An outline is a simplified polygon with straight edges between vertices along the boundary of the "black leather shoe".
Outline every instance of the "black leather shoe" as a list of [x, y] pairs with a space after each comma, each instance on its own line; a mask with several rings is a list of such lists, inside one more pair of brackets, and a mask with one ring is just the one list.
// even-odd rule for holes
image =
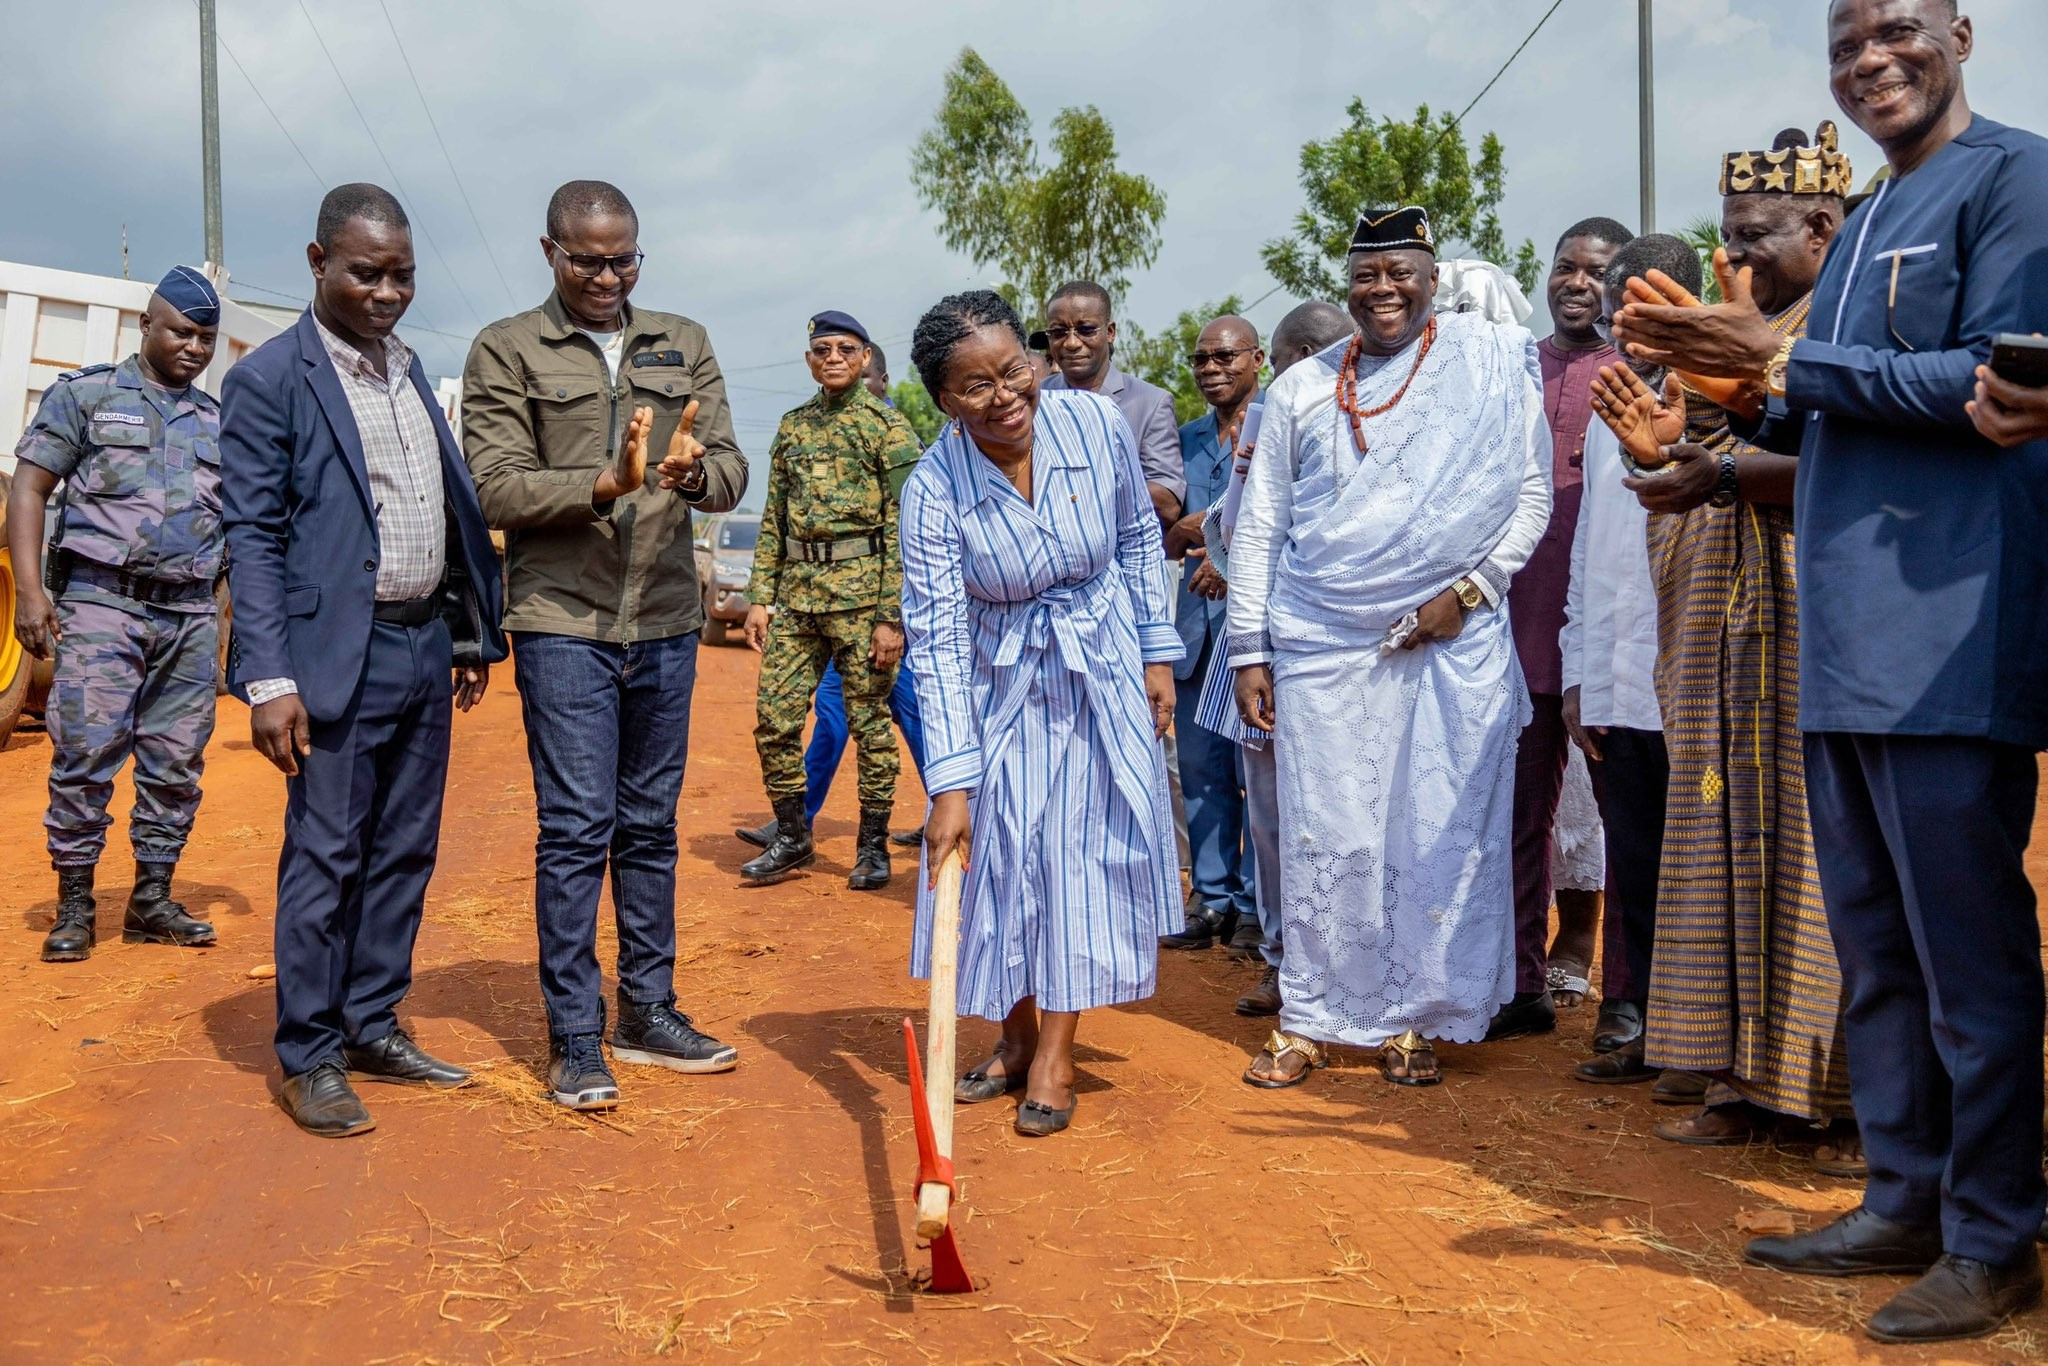
[[877, 890], [887, 886], [892, 874], [889, 846], [888, 820], [891, 813], [887, 806], [861, 810], [856, 856], [856, 865], [848, 879], [849, 888], [855, 890]]
[[612, 1040], [612, 1053], [618, 1061], [663, 1066], [677, 1071], [696, 1074], [725, 1072], [736, 1068], [739, 1058], [737, 1049], [695, 1029], [689, 1016], [676, 1012], [670, 1003], [641, 1004], [629, 1001], [621, 990], [617, 998], [618, 1017]]
[[1236, 911], [1192, 908], [1188, 911], [1184, 929], [1178, 933], [1161, 936], [1159, 946], [1164, 949], [1181, 950], [1204, 950], [1219, 942], [1227, 944], [1234, 933], [1240, 915]]
[[1534, 992], [1516, 993], [1508, 1004], [1502, 1007], [1493, 1019], [1485, 1036], [1485, 1041], [1493, 1042], [1552, 1032], [1556, 1029], [1556, 1012], [1548, 988]]
[[798, 795], [775, 800], [777, 832], [762, 855], [742, 866], [742, 876], [751, 881], [763, 881], [777, 878], [813, 863], [815, 855], [811, 831], [804, 817], [804, 796]]
[[1644, 1029], [1642, 1011], [1633, 1001], [1605, 1002], [1601, 1005], [1592, 1039], [1592, 1047], [1596, 1053], [1608, 1053], [1642, 1038]]
[[41, 957], [44, 962], [84, 961], [90, 957], [96, 942], [96, 903], [93, 893], [95, 866], [58, 868], [58, 903], [54, 925], [43, 942]]
[[344, 1046], [343, 1054], [352, 1080], [369, 1080], [454, 1090], [474, 1080], [468, 1070], [437, 1059], [426, 1053], [401, 1029], [395, 1029], [384, 1038], [361, 1045]]
[[889, 837], [889, 842], [894, 845], [909, 848], [914, 848], [923, 844], [925, 831], [922, 826], [916, 829], [894, 832]]
[[736, 829], [734, 833], [737, 838], [758, 848], [766, 849], [774, 840], [779, 828], [779, 821], [772, 819], [760, 827]]
[[1574, 1079], [1595, 1084], [1631, 1084], [1652, 1082], [1660, 1075], [1660, 1071], [1645, 1064], [1645, 1042], [1640, 1037], [1612, 1051], [1601, 1053], [1575, 1067]]
[[1985, 1336], [1997, 1330], [2012, 1315], [2031, 1309], [2042, 1300], [2043, 1278], [2038, 1256], [2031, 1249], [2016, 1262], [2002, 1267], [1964, 1257], [1944, 1254], [1917, 1282], [1899, 1293], [1875, 1313], [1865, 1328], [1869, 1337], [1884, 1343], [1929, 1343]]
[[302, 1130], [318, 1137], [341, 1138], [369, 1131], [375, 1127], [375, 1122], [356, 1094], [340, 1061], [329, 1060], [298, 1076], [285, 1079], [278, 1102]]
[[138, 862], [136, 878], [124, 917], [123, 942], [166, 944], [185, 947], [210, 947], [216, 942], [213, 925], [189, 915], [187, 907], [169, 898], [175, 863]]
[[1753, 1238], [1744, 1249], [1744, 1260], [1753, 1265], [1798, 1274], [1837, 1277], [1886, 1274], [1915, 1275], [1926, 1271], [1942, 1258], [1942, 1239], [1939, 1225], [1915, 1226], [1896, 1223], [1860, 1206], [1824, 1226], [1802, 1234]]

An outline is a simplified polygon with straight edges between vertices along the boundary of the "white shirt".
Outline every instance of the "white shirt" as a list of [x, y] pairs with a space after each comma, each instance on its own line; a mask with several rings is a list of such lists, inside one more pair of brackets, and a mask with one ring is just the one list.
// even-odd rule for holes
[[1626, 475], [1617, 438], [1597, 419], [1589, 425], [1583, 451], [1584, 497], [1571, 553], [1565, 624], [1560, 634], [1563, 688], [1579, 687], [1581, 724], [1655, 731], [1663, 729], [1653, 680], [1657, 657], [1658, 609], [1646, 538], [1648, 512], [1622, 482]]
[[611, 381], [616, 384], [623, 354], [623, 328], [603, 333], [580, 327], [576, 329], [595, 343], [607, 365]]

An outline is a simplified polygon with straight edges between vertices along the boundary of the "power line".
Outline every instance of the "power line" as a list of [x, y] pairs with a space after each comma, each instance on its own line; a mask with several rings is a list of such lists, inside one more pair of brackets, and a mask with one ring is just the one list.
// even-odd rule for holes
[[[298, 0], [298, 6], [330, 67], [333, 71], [380, 159], [384, 164], [401, 196], [412, 198], [379, 142], [351, 88], [327, 46], [303, 0]], [[420, 229], [437, 261], [448, 275], [459, 297], [474, 319], [482, 323], [481, 313], [468, 298], [459, 281], [422, 218]]]
[[1533, 27], [1483, 87], [1433, 140], [1428, 151], [1433, 152], [1437, 144], [1453, 130], [1460, 126], [1464, 117], [1481, 101], [1561, 6], [1564, 0], [1553, 0], [1553, 2]]
[[225, 40], [216, 33], [216, 40], [220, 48], [225, 51], [253, 93], [307, 169], [324, 191], [328, 187], [303, 150], [292, 136], [275, 110], [269, 103]]
[[411, 82], [449, 169], [455, 185], [482, 242], [487, 255], [504, 289], [508, 302], [516, 308], [517, 302], [510, 285], [491, 247], [486, 233], [460, 179], [459, 173], [439, 130], [410, 61], [403, 41], [397, 33], [384, 0], [379, 0], [380, 7]]
[[[230, 288], [234, 290], [249, 290], [282, 299], [304, 306], [310, 305], [310, 300], [302, 296], [256, 284], [237, 277], [232, 279]], [[419, 323], [407, 325], [406, 330], [410, 332], [423, 332], [449, 338], [467, 345], [475, 340], [473, 336], [450, 332]]]

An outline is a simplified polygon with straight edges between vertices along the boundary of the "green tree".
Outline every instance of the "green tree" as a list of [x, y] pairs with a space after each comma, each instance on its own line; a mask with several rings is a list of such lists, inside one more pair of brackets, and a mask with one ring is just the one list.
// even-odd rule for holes
[[1127, 287], [1132, 271], [1149, 266], [1158, 254], [1166, 199], [1150, 180], [1118, 169], [1113, 130], [1094, 106], [1062, 109], [1051, 121], [1051, 165], [1042, 164], [1031, 134], [1031, 118], [1006, 85], [972, 48], [965, 48], [947, 76], [937, 117], [912, 148], [911, 179], [923, 206], [940, 213], [942, 241], [982, 266], [999, 269], [1034, 327], [1042, 324], [1049, 294], [1068, 279], [1092, 279], [1117, 296]]
[[1694, 219], [1676, 235], [1696, 249], [1701, 258], [1703, 279], [1702, 300], [1707, 303], [1723, 302], [1718, 279], [1713, 270], [1714, 253], [1723, 246], [1718, 220], [1702, 215]]
[[893, 404], [912, 426], [921, 442], [927, 447], [934, 441], [947, 420], [920, 380], [904, 380], [893, 384], [889, 391]]
[[1234, 293], [1217, 302], [1181, 312], [1172, 325], [1157, 334], [1148, 334], [1134, 324], [1120, 324], [1116, 354], [1122, 368], [1168, 391], [1173, 397], [1177, 421], [1184, 424], [1202, 415], [1209, 406], [1198, 389], [1188, 357], [1195, 347], [1202, 329], [1213, 318], [1242, 312], [1243, 301]]
[[1296, 297], [1341, 300], [1345, 291], [1340, 272], [1361, 208], [1418, 204], [1426, 209], [1444, 255], [1477, 255], [1514, 273], [1525, 292], [1533, 293], [1542, 265], [1530, 240], [1510, 249], [1497, 212], [1505, 190], [1504, 148], [1491, 131], [1482, 137], [1477, 158], [1470, 155], [1460, 127], [1450, 115], [1433, 115], [1425, 104], [1408, 123], [1371, 115], [1362, 99], [1354, 97], [1347, 107], [1348, 124], [1328, 140], [1308, 142], [1301, 148], [1299, 178], [1306, 201], [1289, 235], [1266, 242], [1260, 253], [1268, 272]]

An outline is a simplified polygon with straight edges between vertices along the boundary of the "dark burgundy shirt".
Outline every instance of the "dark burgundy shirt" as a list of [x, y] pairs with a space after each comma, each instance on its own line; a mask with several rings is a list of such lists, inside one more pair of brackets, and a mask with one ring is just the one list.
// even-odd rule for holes
[[1546, 415], [1553, 442], [1553, 500], [1550, 521], [1531, 558], [1513, 580], [1509, 594], [1511, 622], [1519, 658], [1530, 692], [1555, 695], [1562, 692], [1560, 634], [1564, 623], [1571, 550], [1582, 500], [1584, 438], [1591, 417], [1590, 388], [1600, 366], [1614, 362], [1617, 353], [1610, 347], [1581, 351], [1564, 351], [1547, 338], [1537, 342]]

